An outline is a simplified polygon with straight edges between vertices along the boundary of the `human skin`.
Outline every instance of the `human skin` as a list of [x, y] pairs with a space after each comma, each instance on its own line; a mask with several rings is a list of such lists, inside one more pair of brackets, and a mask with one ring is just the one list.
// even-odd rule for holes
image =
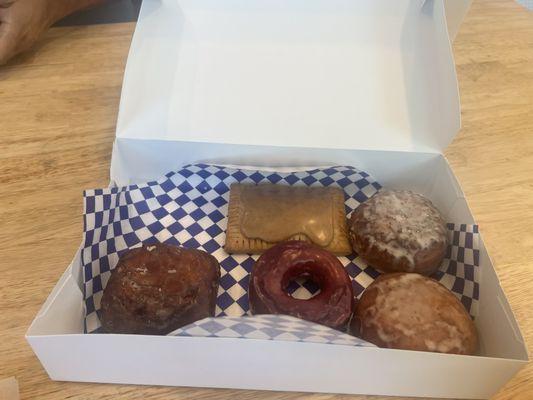
[[31, 48], [34, 44], [50, 26], [60, 19], [77, 11], [89, 8], [105, 2], [107, 0], [0, 0], [0, 65], [7, 63], [14, 56]]

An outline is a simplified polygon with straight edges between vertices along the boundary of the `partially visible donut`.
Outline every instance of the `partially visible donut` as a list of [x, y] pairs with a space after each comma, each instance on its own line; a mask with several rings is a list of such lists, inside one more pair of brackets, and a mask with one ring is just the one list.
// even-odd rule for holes
[[124, 253], [113, 271], [102, 296], [100, 316], [103, 330], [108, 333], [141, 334], [165, 334], [200, 319], [214, 315], [220, 272], [219, 264], [214, 257], [202, 251], [163, 244], [156, 244], [133, 249]]
[[[252, 314], [283, 314], [290, 315], [334, 328], [341, 328], [346, 325], [352, 313], [354, 296], [350, 278], [340, 261], [331, 253], [315, 245], [301, 241], [287, 241], [274, 246], [261, 255], [252, 270], [249, 288], [249, 303]], [[287, 289], [289, 283], [299, 277], [310, 277], [320, 288], [320, 293], [307, 300], [297, 299], [288, 294]]]
[[475, 353], [478, 341], [476, 329], [470, 316], [462, 304], [454, 294], [438, 282], [434, 280], [415, 273], [393, 273], [381, 275], [364, 291], [355, 309], [353, 326], [357, 326], [358, 332], [357, 336], [380, 347], [400, 349], [471, 355]]
[[431, 201], [420, 195], [409, 191], [398, 191], [382, 190], [357, 208], [351, 215], [349, 226], [351, 243], [353, 248], [364, 260], [377, 269], [384, 272], [415, 272], [426, 275], [434, 273], [439, 267], [445, 255], [448, 243], [446, 225], [440, 213], [433, 205]]

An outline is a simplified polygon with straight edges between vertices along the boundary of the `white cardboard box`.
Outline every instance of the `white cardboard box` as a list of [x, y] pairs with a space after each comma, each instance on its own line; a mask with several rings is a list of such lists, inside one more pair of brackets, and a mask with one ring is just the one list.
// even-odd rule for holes
[[[145, 0], [131, 47], [125, 75], [111, 169], [111, 182], [118, 185], [150, 180], [190, 162], [277, 167], [297, 167], [317, 165], [352, 165], [372, 174], [383, 186], [415, 190], [431, 198], [449, 222], [475, 223], [463, 194], [442, 152], [460, 129], [460, 109], [458, 89], [450, 41], [469, 5], [468, 1], [414, 0]], [[79, 253], [60, 279], [27, 332], [27, 338], [51, 378], [57, 380], [277, 390], [466, 398], [489, 398], [526, 363], [528, 358], [524, 342], [482, 241], [480, 245], [481, 276], [479, 310], [475, 321], [481, 340], [480, 356], [465, 356], [324, 344], [218, 338], [83, 334], [84, 307]]]

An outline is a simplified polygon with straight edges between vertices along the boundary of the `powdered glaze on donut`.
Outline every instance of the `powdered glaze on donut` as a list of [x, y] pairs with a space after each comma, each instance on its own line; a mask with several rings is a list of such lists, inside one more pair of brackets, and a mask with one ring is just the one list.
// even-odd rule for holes
[[384, 275], [377, 279], [363, 294], [356, 310], [356, 315], [361, 321], [361, 335], [363, 339], [368, 340], [382, 347], [461, 354], [472, 354], [475, 350], [477, 341], [475, 329], [469, 316], [463, 306], [453, 294], [438, 282], [418, 274], [400, 273]]
[[386, 271], [397, 271], [431, 273], [438, 267], [443, 258], [447, 243], [447, 233], [445, 223], [439, 212], [429, 200], [418, 194], [408, 191], [396, 191], [382, 190], [354, 211], [351, 218], [350, 234], [355, 251], [377, 268]]

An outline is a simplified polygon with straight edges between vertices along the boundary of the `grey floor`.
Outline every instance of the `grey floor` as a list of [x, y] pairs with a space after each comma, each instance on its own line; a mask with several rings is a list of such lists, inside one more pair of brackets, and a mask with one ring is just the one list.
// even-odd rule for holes
[[[78, 13], [70, 16], [58, 22], [56, 25], [60, 26], [79, 25], [83, 25], [103, 23], [110, 23], [135, 21], [137, 18], [142, 0], [112, 0], [106, 4], [93, 9]], [[515, 0], [520, 4], [533, 11], [533, 0]]]
[[92, 24], [107, 23], [125, 22], [134, 21], [137, 19], [142, 0], [115, 0], [101, 6], [85, 11], [74, 14], [60, 21], [55, 25], [59, 26], [86, 25]]
[[517, 0], [519, 4], [520, 4], [529, 9], [529, 10], [533, 10], [533, 0]]

